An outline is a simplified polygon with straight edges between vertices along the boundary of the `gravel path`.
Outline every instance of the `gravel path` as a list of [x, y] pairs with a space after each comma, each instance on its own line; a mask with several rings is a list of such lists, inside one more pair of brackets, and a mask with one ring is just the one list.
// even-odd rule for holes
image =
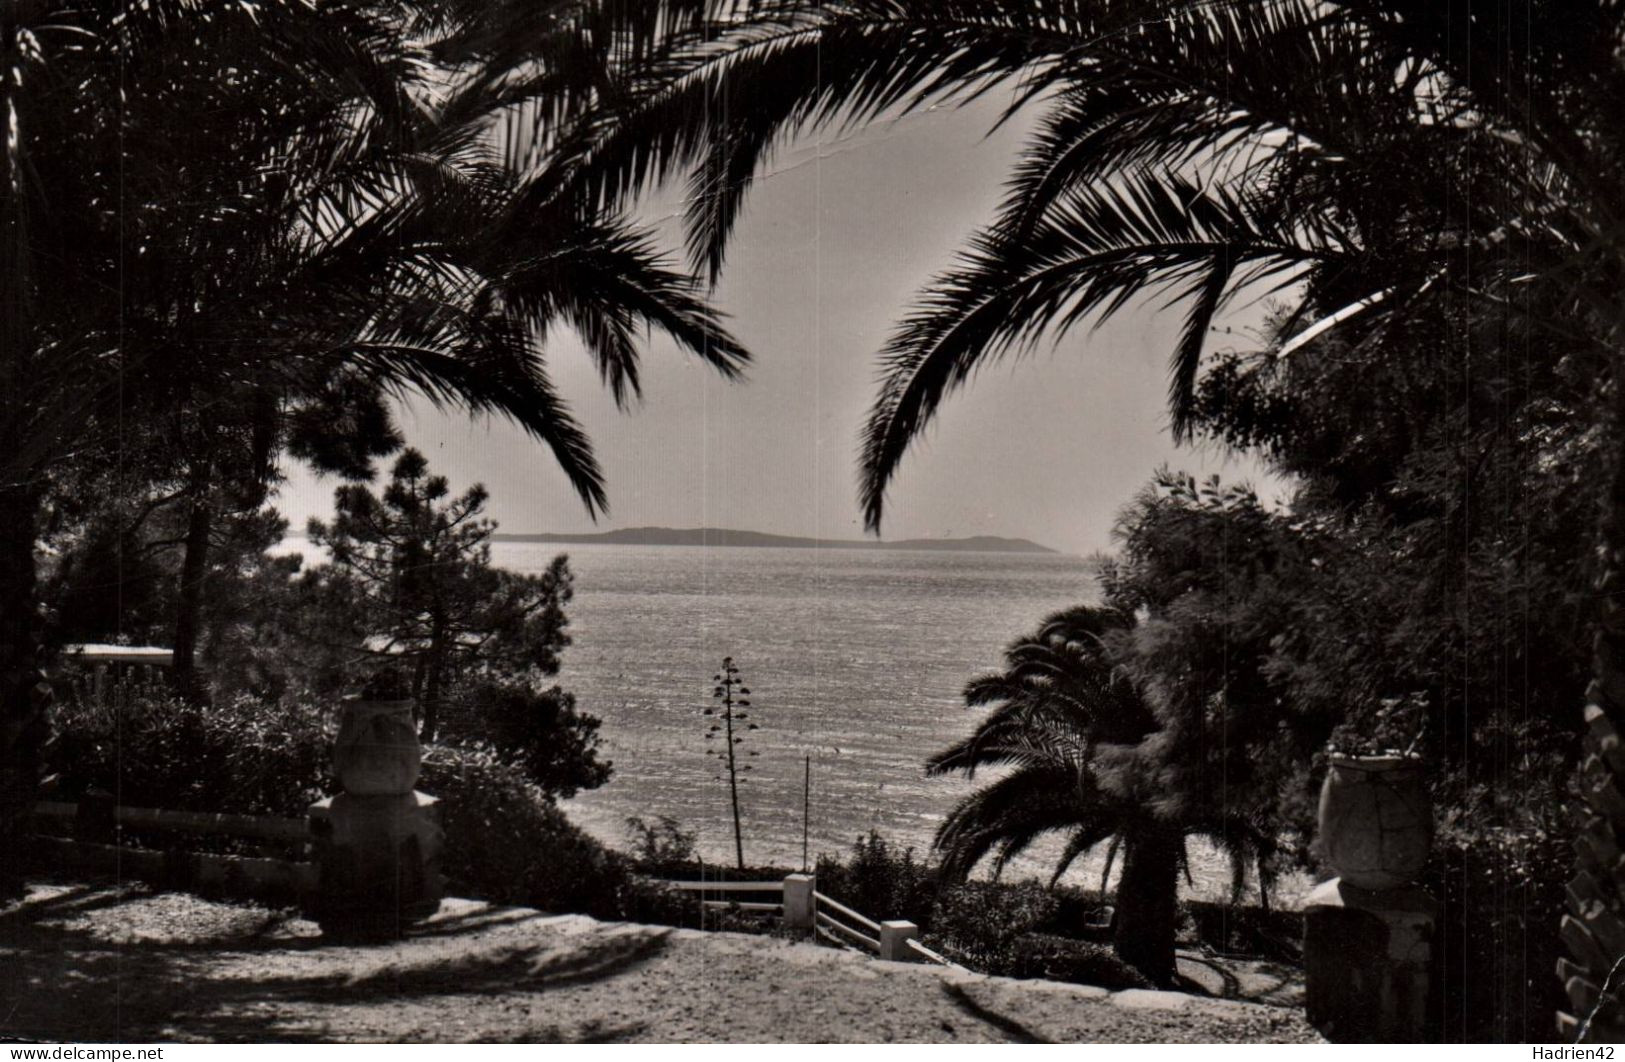
[[1047, 1042], [1299, 1042], [1319, 1040], [1297, 1010], [1160, 992], [1120, 992], [1042, 981], [1018, 981], [910, 964], [883, 963], [854, 953], [769, 937], [608, 923], [455, 899], [401, 943], [363, 947], [325, 944], [312, 923], [259, 907], [225, 904], [132, 886], [40, 885], [22, 902], [0, 910], [0, 1036], [41, 1040], [236, 1041]]

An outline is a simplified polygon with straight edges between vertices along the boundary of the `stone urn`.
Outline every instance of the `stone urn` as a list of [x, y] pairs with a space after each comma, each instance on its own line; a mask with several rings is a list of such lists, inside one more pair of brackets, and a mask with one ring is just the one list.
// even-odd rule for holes
[[445, 888], [440, 866], [443, 836], [437, 799], [414, 790], [423, 759], [409, 699], [385, 699], [365, 694], [344, 700], [332, 761], [343, 792], [312, 805], [308, 814], [319, 881], [305, 908], [326, 932], [340, 937], [379, 939], [397, 936], [411, 924], [435, 913]]
[[1420, 758], [1396, 755], [1364, 757], [1333, 754], [1319, 800], [1318, 823], [1323, 854], [1345, 883], [1367, 890], [1392, 890], [1413, 882], [1428, 859], [1432, 838], [1432, 812]]
[[333, 760], [335, 773], [345, 792], [359, 796], [376, 796], [412, 793], [419, 776], [422, 752], [416, 731], [411, 700], [372, 700], [352, 698], [343, 701], [339, 730], [334, 747]]

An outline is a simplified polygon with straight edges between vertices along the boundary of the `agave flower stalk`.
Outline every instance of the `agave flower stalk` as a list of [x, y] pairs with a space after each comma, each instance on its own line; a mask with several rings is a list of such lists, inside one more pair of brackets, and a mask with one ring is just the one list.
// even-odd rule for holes
[[[738, 788], [740, 772], [752, 770], [749, 765], [739, 766], [737, 748], [743, 741], [743, 731], [759, 729], [757, 724], [748, 722], [749, 715], [741, 710], [752, 706], [748, 698], [750, 693], [732, 657], [724, 657], [722, 670], [713, 676], [713, 699], [720, 700], [721, 721], [711, 723], [706, 735], [708, 741], [723, 736], [733, 820], [737, 867], [742, 871], [745, 867], [743, 855], [741, 819]], [[711, 707], [705, 709], [705, 715], [716, 715], [719, 709]], [[724, 755], [709, 749], [707, 755]]]

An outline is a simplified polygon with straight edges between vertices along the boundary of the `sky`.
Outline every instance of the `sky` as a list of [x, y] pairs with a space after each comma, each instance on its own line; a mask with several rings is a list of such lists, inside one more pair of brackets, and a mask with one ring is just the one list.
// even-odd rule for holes
[[[991, 132], [1001, 102], [992, 98], [964, 108], [941, 108], [793, 143], [758, 175], [713, 298], [755, 360], [744, 382], [726, 382], [656, 332], [644, 347], [644, 400], [629, 411], [617, 410], [583, 351], [567, 332], [548, 337], [549, 370], [592, 439], [608, 483], [610, 509], [594, 523], [545, 448], [510, 424], [409, 402], [399, 413], [405, 435], [458, 490], [483, 482], [492, 497], [487, 511], [504, 532], [587, 532], [634, 526], [719, 527], [828, 538], [857, 538], [863, 533], [857, 490], [858, 437], [876, 388], [876, 354], [914, 296], [994, 210], [1031, 115]], [[1026, 538], [1080, 556], [1109, 548], [1114, 515], [1160, 465], [1273, 487], [1257, 465], [1212, 448], [1175, 448], [1168, 430], [1166, 368], [1182, 314], [1151, 299], [1090, 330], [1081, 328], [1025, 357], [994, 363], [948, 401], [894, 479], [881, 533], [885, 539], [996, 535]], [[310, 516], [327, 516], [336, 482], [291, 466], [277, 505], [298, 532]], [[680, 254], [679, 193], [669, 189], [654, 193], [639, 212], [660, 230], [674, 257]], [[1258, 307], [1241, 307], [1219, 325], [1235, 331], [1211, 337], [1209, 350], [1254, 345], [1246, 332], [1262, 315]]]

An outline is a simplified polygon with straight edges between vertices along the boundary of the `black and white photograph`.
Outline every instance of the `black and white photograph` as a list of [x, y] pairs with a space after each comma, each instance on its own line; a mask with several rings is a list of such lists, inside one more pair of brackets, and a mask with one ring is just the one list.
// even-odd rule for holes
[[0, 0], [0, 1043], [10, 1059], [199, 1059], [198, 1045], [842, 1043], [1301, 1045], [1396, 1043], [1522, 1045], [1517, 1057], [1612, 1059], [1625, 1017], [1625, 0]]

